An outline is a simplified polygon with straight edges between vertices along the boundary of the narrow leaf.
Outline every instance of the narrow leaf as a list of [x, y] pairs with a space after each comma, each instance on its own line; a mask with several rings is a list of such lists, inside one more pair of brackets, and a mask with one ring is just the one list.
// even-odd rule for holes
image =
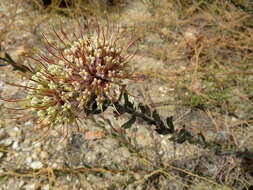
[[146, 109], [144, 105], [140, 103], [138, 106], [141, 112], [145, 114], [146, 113]]
[[148, 106], [147, 105], [143, 105], [141, 102], [138, 106], [140, 110], [143, 114], [147, 114], [149, 117], [151, 113], [150, 114], [150, 110]]
[[125, 91], [125, 93], [123, 93], [125, 104], [128, 104], [129, 102], [128, 95]]
[[136, 121], [136, 117], [134, 115], [132, 118], [121, 126], [122, 128], [127, 129], [131, 127], [135, 122]]
[[150, 109], [146, 104], [145, 108], [146, 114], [149, 116], [151, 116], [151, 110]]
[[167, 125], [171, 133], [174, 133], [175, 129], [174, 131], [173, 117], [172, 115], [171, 117], [167, 117], [166, 122], [167, 120]]
[[[13, 70], [17, 70], [23, 72], [28, 72], [26, 71], [32, 72], [27, 66], [20, 64], [16, 63], [10, 56], [8, 53], [5, 53], [5, 57], [3, 58], [0, 57], [0, 60], [2, 60], [8, 63], [9, 64], [11, 64], [13, 68]], [[4, 66], [2, 63], [1, 66]]]
[[96, 102], [95, 99], [91, 102], [90, 108], [91, 106], [91, 109], [84, 109], [87, 115], [93, 114], [96, 115], [94, 114], [99, 114], [103, 112], [111, 105], [111, 101], [108, 99], [107, 99], [103, 102], [102, 109], [102, 111], [100, 107], [98, 107]]
[[184, 128], [180, 130], [177, 136], [177, 143], [180, 143], [181, 144], [187, 140], [187, 141], [191, 142], [193, 140], [193, 136], [186, 130], [184, 129], [186, 128]]
[[202, 143], [206, 144], [206, 140], [203, 134], [202, 133], [198, 133], [197, 135], [201, 143]]
[[133, 103], [130, 102], [128, 98], [128, 94], [126, 93], [123, 94], [125, 102], [125, 106], [128, 108], [134, 109], [134, 107]]
[[156, 110], [155, 110], [152, 115], [154, 120], [157, 122], [161, 122], [161, 119], [159, 115]]

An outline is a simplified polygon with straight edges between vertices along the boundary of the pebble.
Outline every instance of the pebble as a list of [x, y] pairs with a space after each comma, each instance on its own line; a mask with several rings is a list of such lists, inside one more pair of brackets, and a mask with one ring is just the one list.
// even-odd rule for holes
[[12, 148], [15, 150], [20, 150], [19, 144], [16, 140], [12, 145]]
[[40, 154], [41, 159], [48, 159], [48, 153], [44, 151], [43, 150]]
[[29, 120], [30, 121], [25, 122], [24, 124], [25, 126], [29, 126], [33, 125], [33, 122]]
[[8, 139], [1, 140], [0, 143], [1, 145], [6, 146], [6, 147], [11, 145], [13, 141], [11, 138], [6, 138]]
[[38, 159], [38, 152], [40, 151], [34, 151], [36, 152], [32, 153], [31, 157], [35, 160]]
[[14, 127], [14, 128], [8, 131], [8, 134], [12, 137], [16, 137], [21, 135], [21, 131], [18, 127]]
[[0, 140], [1, 140], [6, 137], [6, 133], [4, 129], [0, 129]]
[[22, 179], [21, 181], [20, 181], [18, 186], [19, 186], [20, 189], [25, 183]]
[[41, 190], [49, 190], [49, 184], [43, 186], [42, 185]]
[[2, 152], [0, 152], [0, 157], [1, 159], [4, 155], [4, 153]]
[[43, 167], [43, 164], [39, 161], [35, 161], [31, 163], [30, 166], [32, 169], [39, 169]]
[[56, 169], [60, 167], [58, 163], [53, 163], [51, 164], [52, 168]]
[[26, 159], [26, 163], [29, 164], [32, 162], [32, 158], [31, 157], [27, 157]]
[[226, 131], [218, 131], [218, 137], [222, 140], [227, 140], [228, 139], [228, 135]]
[[150, 133], [151, 133], [150, 131], [143, 127], [141, 129], [140, 127], [136, 133], [136, 141], [139, 146], [143, 147], [150, 146], [152, 143], [152, 138]]
[[0, 88], [3, 88], [4, 87], [4, 83], [2, 82], [0, 82]]
[[24, 186], [25, 190], [34, 190], [36, 186], [36, 184], [28, 184]]
[[160, 88], [159, 86], [159, 91], [161, 92], [161, 96], [166, 96], [167, 92], [168, 94], [169, 88], [165, 86], [161, 86]]

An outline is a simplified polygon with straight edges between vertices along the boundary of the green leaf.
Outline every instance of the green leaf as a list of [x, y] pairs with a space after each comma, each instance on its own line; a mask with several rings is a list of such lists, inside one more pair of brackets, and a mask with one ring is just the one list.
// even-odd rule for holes
[[174, 131], [173, 117], [172, 115], [171, 117], [167, 117], [166, 121], [167, 123], [167, 125], [171, 133], [174, 133], [175, 129]]
[[122, 98], [122, 95], [125, 93], [121, 92], [119, 97], [117, 101], [118, 102], [120, 102]]
[[206, 140], [203, 134], [202, 133], [198, 133], [197, 135], [200, 142], [206, 144], [207, 144]]
[[143, 104], [139, 103], [138, 108], [139, 106], [140, 111], [145, 114], [146, 113], [146, 109], [144, 105], [143, 107]]
[[125, 107], [117, 102], [115, 104], [114, 102], [114, 107], [115, 105], [117, 111], [116, 113], [115, 111], [116, 115], [123, 114], [126, 112]]
[[147, 114], [149, 117], [151, 114], [151, 112], [148, 106], [146, 105], [145, 107], [144, 105], [140, 103], [138, 106], [140, 110], [143, 114]]
[[8, 61], [7, 59], [0, 57], [0, 61], [1, 60], [5, 62], [7, 62], [7, 63], [3, 64], [0, 64], [0, 66], [7, 66], [8, 64]]
[[156, 110], [154, 110], [152, 115], [153, 119], [157, 122], [161, 122], [161, 119], [159, 115]]
[[128, 94], [125, 92], [123, 93], [125, 104], [128, 104], [129, 103]]
[[193, 141], [193, 137], [190, 133], [189, 131], [188, 131], [184, 128], [180, 130], [177, 136], [177, 143], [180, 143], [181, 144], [187, 140], [187, 141], [192, 142]]
[[97, 106], [97, 103], [95, 99], [96, 99], [96, 95], [94, 94], [93, 94], [88, 104], [89, 109], [85, 108], [84, 111], [87, 115], [93, 114], [96, 115], [94, 114], [99, 114], [103, 112], [111, 105], [111, 101], [107, 98], [103, 101], [102, 109], [101, 111], [100, 107]]
[[134, 107], [133, 103], [130, 102], [128, 98], [128, 94], [126, 92], [122, 95], [124, 96], [125, 106], [128, 108], [134, 109]]
[[121, 126], [122, 128], [127, 129], [131, 127], [135, 122], [136, 121], [136, 117], [134, 115], [132, 118]]
[[[5, 53], [5, 57], [4, 58], [0, 57], [0, 60], [2, 60], [8, 63], [9, 64], [11, 64], [13, 68], [13, 70], [17, 70], [23, 72], [32, 72], [27, 66], [20, 64], [16, 63], [10, 56], [8, 53]], [[8, 64], [1, 64], [0, 66], [4, 66]]]

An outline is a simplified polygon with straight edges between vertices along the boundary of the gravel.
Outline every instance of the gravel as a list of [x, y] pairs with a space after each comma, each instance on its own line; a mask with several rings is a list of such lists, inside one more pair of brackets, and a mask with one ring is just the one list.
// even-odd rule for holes
[[31, 162], [29, 166], [33, 169], [40, 169], [44, 166], [43, 165], [40, 161], [35, 161]]
[[[82, 120], [83, 124], [79, 132], [73, 131], [70, 132], [70, 137], [62, 141], [61, 134], [58, 129], [52, 129], [49, 134], [48, 137], [39, 142], [35, 140], [38, 136], [38, 132], [34, 130], [36, 123], [30, 118], [18, 121], [6, 120], [4, 124], [0, 123], [0, 149], [7, 149], [7, 153], [0, 151], [0, 173], [17, 169], [20, 171], [30, 170], [28, 171], [38, 170], [45, 168], [60, 169], [65, 168], [73, 170], [77, 168], [96, 168], [100, 171], [92, 172], [72, 172], [66, 173], [56, 172], [54, 186], [64, 189], [71, 189], [75, 190], [88, 189], [120, 189], [145, 189], [145, 180], [155, 181], [154, 183], [163, 183], [169, 189], [180, 189], [181, 186], [168, 174], [167, 179], [162, 175], [148, 176], [153, 172], [158, 170], [162, 167], [166, 167], [175, 160], [179, 160], [202, 154], [205, 150], [195, 145], [187, 144], [177, 144], [170, 141], [171, 135], [159, 135], [154, 130], [154, 126], [148, 125], [138, 120], [131, 129], [125, 130], [120, 130], [120, 126], [129, 119], [125, 116], [115, 119], [110, 109], [101, 116], [95, 116], [92, 121], [85, 119]], [[5, 180], [1, 181], [0, 190], [33, 190], [37, 188], [39, 183], [41, 190], [47, 190], [51, 189], [47, 176], [43, 174], [41, 176], [22, 178], [12, 177], [8, 176]], [[150, 22], [152, 15], [147, 4], [143, 5], [142, 1], [135, 2], [130, 0], [123, 14], [128, 15], [122, 19], [122, 26], [131, 26]], [[174, 101], [173, 97], [166, 96], [171, 89], [156, 81], [148, 81], [138, 86], [134, 85], [129, 88], [133, 90], [134, 95], [138, 96], [149, 94], [150, 98], [150, 102], [159, 102], [167, 100]], [[164, 62], [160, 60], [146, 56], [138, 57], [135, 67], [145, 70], [152, 69], [154, 72], [163, 68]], [[183, 119], [192, 120], [198, 120], [197, 126], [208, 126], [213, 127], [209, 118], [203, 117], [203, 113], [199, 113], [194, 112], [186, 115]], [[29, 39], [29, 43], [33, 45], [39, 42], [34, 39], [40, 37], [34, 33], [34, 23], [31, 24], [29, 19], [25, 15], [20, 18], [27, 31], [31, 30], [32, 32], [27, 34]], [[18, 80], [15, 72], [13, 72], [11, 67], [1, 67], [0, 80], [12, 82]], [[1, 95], [6, 96], [15, 97], [20, 95], [20, 90], [10, 88], [0, 81], [0, 86], [5, 89], [0, 91]], [[48, 32], [48, 26], [50, 23], [54, 24], [58, 18], [51, 18], [40, 24], [37, 23], [39, 32]], [[158, 111], [164, 116], [169, 116], [175, 114], [176, 109], [174, 105], [173, 106], [161, 107]], [[156, 33], [146, 39], [150, 43], [163, 43], [163, 40]], [[42, 17], [41, 13], [26, 5], [34, 17]], [[7, 4], [3, 3], [0, 8], [8, 12], [12, 3]], [[225, 131], [220, 131], [219, 135], [222, 140], [226, 140], [228, 136]], [[63, 22], [66, 23], [66, 29], [71, 26], [68, 18], [62, 17]], [[182, 119], [175, 126], [177, 130], [186, 122]], [[16, 35], [17, 41], [25, 42], [26, 38]], [[20, 44], [15, 44], [13, 39], [13, 43], [7, 44], [12, 49]], [[136, 89], [140, 87], [142, 90], [143, 95]], [[12, 32], [17, 34], [19, 30]], [[194, 123], [188, 123], [194, 127]], [[96, 133], [99, 129], [102, 133]], [[18, 55], [14, 50], [13, 54]], [[4, 118], [0, 115], [0, 120]], [[119, 170], [124, 172], [114, 172]], [[204, 118], [203, 121], [198, 118]], [[121, 132], [115, 133], [116, 130]]]

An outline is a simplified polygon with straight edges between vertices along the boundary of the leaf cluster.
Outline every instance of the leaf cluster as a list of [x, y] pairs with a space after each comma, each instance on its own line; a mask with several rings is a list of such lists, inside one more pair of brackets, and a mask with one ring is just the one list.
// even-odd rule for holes
[[148, 106], [141, 103], [139, 103], [137, 107], [133, 102], [130, 102], [128, 96], [127, 92], [123, 92], [121, 96], [123, 99], [122, 103], [118, 102], [114, 103], [115, 106], [118, 114], [122, 114], [127, 113], [131, 115], [129, 120], [122, 125], [121, 127], [124, 129], [128, 129], [132, 127], [133, 125], [137, 120], [137, 118], [141, 120], [145, 121], [150, 125], [154, 125], [155, 127], [155, 131], [159, 134], [164, 135], [171, 134], [171, 138], [168, 140], [181, 144], [187, 142], [191, 144], [200, 145], [201, 147], [209, 149], [218, 154], [222, 151], [222, 146], [223, 145], [218, 142], [208, 142], [203, 134], [200, 132], [195, 135], [196, 134], [193, 134], [184, 126], [179, 129], [175, 129], [173, 122], [173, 116], [166, 117], [166, 121], [164, 121], [157, 111], [158, 110], [153, 110]]

